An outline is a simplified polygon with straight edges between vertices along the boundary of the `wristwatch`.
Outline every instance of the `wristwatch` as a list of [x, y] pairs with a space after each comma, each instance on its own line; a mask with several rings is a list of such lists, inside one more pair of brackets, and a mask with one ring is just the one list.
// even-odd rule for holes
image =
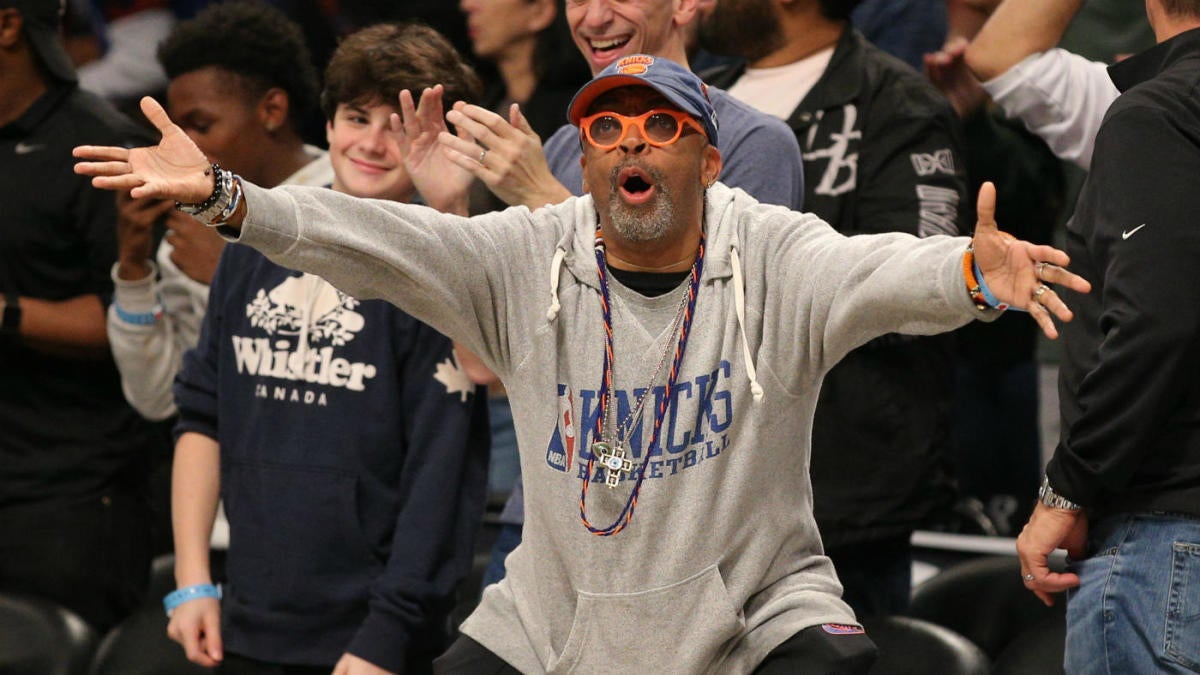
[[13, 292], [9, 292], [4, 294], [4, 303], [2, 317], [0, 317], [0, 334], [9, 335], [18, 335], [21, 322], [22, 314], [18, 293]]
[[1051, 486], [1049, 482], [1048, 476], [1044, 476], [1038, 494], [1040, 502], [1045, 505], [1052, 508], [1071, 511], [1077, 511], [1083, 509], [1080, 505], [1068, 499], [1054, 490]]

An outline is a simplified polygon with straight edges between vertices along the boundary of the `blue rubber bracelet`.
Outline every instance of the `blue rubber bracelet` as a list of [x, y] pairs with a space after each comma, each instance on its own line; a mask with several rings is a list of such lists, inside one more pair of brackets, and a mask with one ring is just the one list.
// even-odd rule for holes
[[162, 310], [161, 306], [157, 306], [149, 312], [137, 313], [129, 312], [125, 310], [118, 304], [114, 300], [113, 305], [116, 314], [119, 319], [127, 323], [134, 325], [153, 325], [162, 317]]
[[983, 297], [984, 301], [991, 307], [1000, 311], [1008, 309], [1008, 305], [998, 300], [992, 293], [986, 283], [981, 270], [976, 262], [972, 260], [974, 276], [979, 286], [979, 291]]
[[222, 595], [221, 588], [212, 584], [199, 584], [178, 589], [166, 595], [163, 599], [164, 610], [169, 618], [175, 608], [189, 601], [202, 598], [213, 598], [220, 599]]

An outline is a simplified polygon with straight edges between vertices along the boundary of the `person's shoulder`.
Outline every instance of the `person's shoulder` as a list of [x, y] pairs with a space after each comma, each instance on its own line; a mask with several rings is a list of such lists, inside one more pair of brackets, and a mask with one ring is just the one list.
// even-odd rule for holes
[[770, 138], [791, 139], [783, 148], [794, 146], [798, 153], [794, 132], [781, 120], [759, 110], [732, 96], [722, 89], [710, 85], [707, 90], [719, 123], [720, 147], [724, 148], [738, 145], [741, 139], [749, 136], [760, 135]]
[[140, 126], [106, 99], [79, 87], [74, 87], [64, 100], [62, 113], [64, 121], [70, 126], [72, 132], [81, 136], [86, 135], [89, 143], [104, 143], [122, 145], [146, 144], [155, 140], [148, 127]]
[[951, 108], [945, 96], [922, 74], [913, 69], [910, 65], [877, 47], [860, 36], [864, 89], [870, 92], [875, 102], [883, 111], [898, 115], [919, 116], [948, 112]]

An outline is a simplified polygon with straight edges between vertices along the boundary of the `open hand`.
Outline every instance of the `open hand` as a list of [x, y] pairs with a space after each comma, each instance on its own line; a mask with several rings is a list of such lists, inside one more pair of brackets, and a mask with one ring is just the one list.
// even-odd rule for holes
[[135, 198], [154, 197], [187, 203], [201, 203], [213, 193], [215, 178], [210, 170], [211, 165], [204, 154], [182, 130], [170, 120], [162, 106], [149, 96], [141, 99], [141, 109], [148, 119], [163, 136], [157, 146], [130, 149], [116, 146], [77, 146], [73, 151], [73, 156], [86, 161], [77, 162], [74, 168], [76, 174], [93, 176], [92, 186], [102, 189], [127, 191]]
[[1042, 329], [1047, 338], [1055, 339], [1058, 335], [1052, 316], [1064, 322], [1072, 320], [1073, 314], [1050, 284], [1066, 287], [1080, 293], [1088, 293], [1091, 289], [1090, 282], [1064, 268], [1070, 261], [1067, 253], [1048, 245], [1038, 245], [1017, 239], [999, 230], [994, 218], [996, 197], [995, 186], [987, 181], [981, 186], [977, 204], [977, 222], [973, 240], [974, 256], [986, 283], [996, 298], [1014, 308], [1026, 310]]
[[964, 56], [968, 43], [965, 38], [957, 37], [949, 40], [940, 51], [923, 55], [926, 76], [949, 100], [960, 118], [965, 119], [983, 106], [988, 100], [987, 93], [966, 65]]
[[402, 90], [399, 95], [400, 113], [390, 116], [391, 129], [396, 136], [406, 170], [416, 188], [427, 204], [444, 212], [466, 214], [467, 194], [474, 177], [471, 173], [456, 163], [438, 141], [439, 133], [449, 133], [443, 115], [443, 88], [441, 84], [423, 90], [418, 104], [414, 105], [412, 93], [408, 90]]
[[516, 104], [511, 105], [508, 120], [485, 108], [458, 102], [445, 118], [460, 131], [458, 136], [445, 132], [438, 135], [438, 140], [447, 150], [452, 161], [481, 180], [502, 200], [510, 205], [525, 205], [532, 209], [563, 200], [572, 195], [551, 173], [543, 153], [542, 143]]

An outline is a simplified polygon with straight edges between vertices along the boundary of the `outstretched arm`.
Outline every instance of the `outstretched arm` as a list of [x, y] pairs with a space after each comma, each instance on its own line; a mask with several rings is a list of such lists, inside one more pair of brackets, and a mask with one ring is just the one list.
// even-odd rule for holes
[[1003, 0], [972, 41], [966, 52], [966, 63], [981, 81], [992, 80], [1032, 54], [1044, 51], [1057, 45], [1075, 15], [1082, 6], [1084, 0]]
[[992, 183], [986, 182], [981, 186], [977, 203], [977, 222], [973, 240], [974, 258], [983, 276], [983, 280], [997, 299], [1013, 308], [1028, 311], [1049, 339], [1057, 338], [1058, 333], [1051, 316], [1069, 322], [1074, 315], [1050, 285], [1060, 285], [1081, 293], [1088, 293], [1092, 287], [1088, 281], [1064, 268], [1070, 261], [1065, 252], [1048, 245], [1039, 245], [1017, 239], [998, 230], [995, 218], [996, 191]]

